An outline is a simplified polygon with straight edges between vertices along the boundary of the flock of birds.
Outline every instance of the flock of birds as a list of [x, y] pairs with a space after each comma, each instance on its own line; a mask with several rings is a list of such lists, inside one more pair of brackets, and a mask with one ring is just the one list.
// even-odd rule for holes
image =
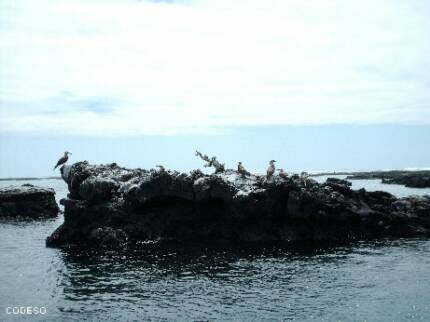
[[[266, 177], [267, 179], [273, 176], [276, 170], [275, 164], [276, 160], [272, 160], [269, 162], [269, 166], [266, 173]], [[59, 166], [65, 164], [68, 160], [71, 153], [67, 151], [65, 151], [63, 157], [60, 158], [54, 168], [54, 170]], [[251, 175], [250, 174], [250, 172], [246, 170], [242, 163], [243, 162], [238, 162], [237, 171], [237, 172], [243, 176]], [[283, 169], [279, 169], [279, 176], [284, 178], [288, 177], [287, 173], [285, 173]], [[156, 166], [161, 168], [164, 169], [164, 167], [160, 166]]]

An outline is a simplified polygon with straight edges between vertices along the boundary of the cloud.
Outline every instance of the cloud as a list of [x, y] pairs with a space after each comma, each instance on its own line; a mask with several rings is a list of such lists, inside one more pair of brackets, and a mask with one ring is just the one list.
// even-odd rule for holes
[[415, 1], [318, 1], [310, 3], [299, 1], [199, 1], [187, 2], [115, 1], [59, 1], [1, 0], [0, 5], [0, 131], [7, 132], [81, 133], [88, 135], [141, 135], [195, 133], [225, 133], [235, 126], [285, 124], [382, 123], [430, 124], [429, 91], [430, 43], [426, 41], [430, 23], [423, 2]]

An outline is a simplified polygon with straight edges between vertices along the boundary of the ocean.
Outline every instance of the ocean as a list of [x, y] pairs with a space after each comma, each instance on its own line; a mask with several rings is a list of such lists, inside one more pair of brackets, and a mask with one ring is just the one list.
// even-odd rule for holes
[[[62, 215], [54, 219], [25, 221], [0, 218], [0, 321], [164, 321], [168, 320], [195, 321], [417, 321], [430, 321], [430, 239], [407, 239], [358, 242], [340, 247], [312, 249], [289, 249], [267, 246], [257, 250], [239, 248], [231, 249], [208, 249], [203, 246], [152, 251], [144, 248], [131, 251], [88, 251], [77, 249], [55, 249], [45, 247], [45, 239], [64, 221]], [[397, 185], [383, 185], [377, 180], [353, 180], [353, 187], [388, 191], [399, 197], [414, 194], [430, 194], [430, 189], [412, 189]], [[35, 185], [55, 188], [57, 200], [66, 197], [67, 186], [62, 180], [42, 179], [25, 181], [0, 181], [0, 187], [16, 184], [31, 183]], [[8, 314], [8, 308], [15, 307], [45, 307], [44, 314], [20, 315]], [[320, 182], [326, 177], [315, 177]]]

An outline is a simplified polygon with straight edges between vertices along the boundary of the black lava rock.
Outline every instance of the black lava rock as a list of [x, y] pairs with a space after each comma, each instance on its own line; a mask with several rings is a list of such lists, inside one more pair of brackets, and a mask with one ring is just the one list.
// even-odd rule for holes
[[59, 213], [59, 208], [55, 200], [55, 191], [52, 189], [37, 187], [30, 184], [25, 184], [21, 186], [12, 186], [0, 189], [0, 217], [25, 217], [32, 218], [55, 217]]
[[349, 181], [332, 179], [322, 184], [310, 179], [305, 182], [300, 176], [282, 177], [275, 175], [267, 179], [266, 176], [252, 174], [245, 177], [232, 170], [210, 175], [206, 175], [199, 171], [194, 171], [189, 174], [161, 169], [160, 171], [122, 168], [115, 164], [98, 166], [80, 162], [71, 166], [64, 177], [69, 187], [69, 198], [61, 200], [65, 210], [65, 222], [47, 240], [48, 246], [59, 246], [70, 244], [113, 246], [153, 241], [210, 242], [282, 242], [297, 241], [338, 242], [381, 237], [410, 237], [430, 234], [430, 197], [413, 197], [398, 199], [385, 192], [368, 192], [363, 189], [351, 190]]

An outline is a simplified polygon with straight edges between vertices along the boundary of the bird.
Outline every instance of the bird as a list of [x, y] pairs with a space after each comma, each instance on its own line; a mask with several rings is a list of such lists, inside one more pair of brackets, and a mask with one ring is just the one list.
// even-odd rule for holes
[[155, 166], [159, 168], [159, 172], [160, 172], [164, 173], [165, 171], [165, 167], [162, 165], [157, 165]]
[[307, 182], [309, 175], [307, 172], [303, 171], [300, 176], [302, 181], [303, 181], [305, 187], [307, 187]]
[[271, 160], [269, 163], [269, 166], [267, 170], [267, 179], [271, 177], [274, 173], [275, 171], [275, 167], [274, 163], [276, 162], [275, 160]]
[[242, 162], [238, 162], [237, 172], [241, 174], [243, 176], [250, 175], [250, 171], [249, 173], [242, 164]]
[[59, 159], [56, 165], [53, 170], [54, 170], [59, 166], [67, 162], [68, 160], [68, 155], [71, 154], [70, 152], [66, 151], [64, 152], [64, 156]]
[[284, 173], [284, 169], [280, 169], [279, 174], [280, 177], [283, 178], [287, 178], [288, 176], [288, 175], [285, 171]]

